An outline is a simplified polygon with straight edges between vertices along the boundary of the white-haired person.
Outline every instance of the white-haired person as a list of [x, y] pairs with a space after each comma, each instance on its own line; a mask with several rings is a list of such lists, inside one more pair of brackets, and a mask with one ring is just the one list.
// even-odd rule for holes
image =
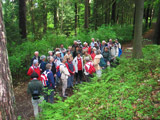
[[106, 46], [106, 42], [107, 41], [103, 40], [100, 48], [101, 52], [102, 53], [103, 53], [105, 48], [107, 45]]
[[107, 45], [109, 49], [111, 48], [113, 43], [111, 38], [110, 40], [109, 38], [109, 43], [108, 41]]
[[90, 45], [92, 49], [94, 47], [95, 39], [94, 38], [91, 39], [92, 41]]
[[32, 66], [33, 62], [36, 58], [37, 61], [38, 59], [39, 65], [41, 62], [40, 58], [39, 53], [40, 52], [36, 51], [35, 50], [33, 58], [31, 60], [31, 65], [29, 66]]
[[[27, 73], [28, 76], [31, 76], [33, 72], [36, 72], [38, 75], [38, 80], [40, 80], [41, 71], [40, 70], [38, 60], [35, 59], [33, 62], [32, 66], [30, 67]], [[32, 80], [32, 79], [31, 78], [31, 80]]]
[[45, 54], [44, 56], [43, 54], [40, 58], [41, 61], [40, 66], [41, 73], [43, 73], [46, 69], [46, 64], [48, 63], [45, 62], [46, 58]]

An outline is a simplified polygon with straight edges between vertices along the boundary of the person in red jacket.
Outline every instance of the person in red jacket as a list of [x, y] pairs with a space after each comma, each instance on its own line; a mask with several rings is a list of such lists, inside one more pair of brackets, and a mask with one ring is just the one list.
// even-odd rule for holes
[[[39, 65], [38, 60], [34, 60], [33, 63], [33, 64], [29, 69], [27, 73], [28, 76], [31, 76], [33, 72], [36, 72], [38, 75], [38, 80], [40, 80], [40, 77], [41, 73], [40, 69], [38, 65]], [[31, 80], [32, 80], [32, 79], [31, 78]]]
[[66, 64], [66, 66], [70, 74], [70, 76], [68, 78], [68, 86], [67, 84], [68, 88], [73, 88], [73, 84], [75, 71], [75, 68], [72, 62], [72, 59], [70, 58], [68, 58]]

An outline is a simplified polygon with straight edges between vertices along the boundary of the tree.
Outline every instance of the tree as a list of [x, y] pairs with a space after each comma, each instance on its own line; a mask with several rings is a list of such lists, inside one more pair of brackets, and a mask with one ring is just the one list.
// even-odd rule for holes
[[89, 28], [89, 0], [85, 0], [85, 23], [84, 28], [87, 29]]
[[27, 37], [26, 28], [26, 0], [19, 0], [19, 26], [20, 30], [21, 38], [24, 39]]
[[143, 57], [142, 48], [142, 39], [143, 41], [142, 36], [142, 26], [143, 18], [144, 4], [144, 0], [135, 0], [136, 11], [135, 18], [135, 27], [134, 34], [133, 49], [133, 58], [138, 58], [136, 59], [141, 58]]
[[[156, 26], [154, 37], [154, 41], [152, 41], [156, 44], [160, 45], [160, 9], [159, 7], [158, 17], [157, 21]], [[160, 1], [159, 4], [160, 6]]]
[[14, 102], [14, 98], [12, 82], [11, 72], [10, 72], [8, 60], [8, 54], [6, 46], [6, 44], [5, 29], [3, 22], [2, 13], [2, 5], [0, 1], [0, 120], [15, 120], [16, 118], [14, 114], [14, 108], [13, 106]]
[[112, 9], [112, 18], [111, 19], [112, 23], [115, 23], [116, 21], [116, 0], [113, 0]]

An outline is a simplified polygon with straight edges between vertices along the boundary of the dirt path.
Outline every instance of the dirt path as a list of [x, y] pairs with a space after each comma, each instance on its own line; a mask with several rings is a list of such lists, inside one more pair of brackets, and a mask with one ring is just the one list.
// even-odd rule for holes
[[[14, 88], [15, 97], [16, 101], [16, 110], [17, 116], [22, 116], [20, 117], [24, 120], [28, 120], [33, 119], [33, 108], [31, 103], [31, 99], [30, 97], [26, 97], [28, 96], [27, 93], [27, 88], [29, 80], [28, 82], [27, 80], [27, 82], [19, 84], [18, 86]], [[126, 58], [130, 58], [131, 57], [133, 48], [131, 43], [127, 43], [129, 44], [124, 44], [123, 47], [123, 55], [127, 56], [126, 57]], [[155, 23], [152, 28], [143, 35], [144, 38], [147, 39], [152, 40], [153, 38], [154, 33], [154, 29]], [[73, 93], [73, 91], [71, 90], [69, 90], [69, 95], [70, 97]], [[153, 42], [147, 41], [145, 41], [145, 44], [150, 44]], [[61, 90], [60, 88], [59, 91]]]

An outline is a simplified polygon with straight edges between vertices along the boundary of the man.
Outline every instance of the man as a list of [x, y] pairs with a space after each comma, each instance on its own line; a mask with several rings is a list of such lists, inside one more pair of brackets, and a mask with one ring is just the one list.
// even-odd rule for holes
[[[52, 103], [54, 102], [54, 93], [55, 85], [53, 72], [51, 71], [52, 67], [52, 65], [51, 64], [47, 64], [46, 67], [46, 71], [45, 72], [47, 73], [48, 83], [48, 87], [45, 94], [48, 94], [44, 96], [46, 97], [45, 98], [46, 102], [48, 102], [48, 98], [49, 98], [49, 102]], [[49, 94], [48, 92], [49, 90]]]
[[33, 79], [33, 80], [29, 82], [28, 86], [27, 93], [32, 95], [32, 98], [31, 99], [34, 111], [34, 114], [35, 118], [38, 117], [39, 109], [38, 104], [39, 106], [40, 102], [41, 104], [44, 98], [41, 96], [43, 92], [43, 86], [42, 82], [40, 82], [37, 78], [39, 77], [37, 73], [35, 72], [34, 71], [31, 75], [31, 79]]
[[60, 65], [61, 63], [60, 58], [61, 60], [61, 52], [57, 51], [56, 53], [55, 62], [54, 60], [56, 67]]
[[35, 51], [34, 56], [31, 60], [31, 64], [32, 66], [33, 62], [35, 59], [38, 60], [39, 65], [41, 62], [40, 58], [39, 53], [38, 51]]
[[61, 60], [62, 64], [60, 65], [60, 69], [62, 84], [62, 95], [65, 99], [67, 97], [65, 93], [65, 92], [67, 88], [67, 80], [70, 75], [70, 74], [65, 64], [66, 62], [66, 60], [62, 58]]
[[94, 38], [91, 39], [92, 41], [90, 45], [92, 49], [94, 46], [95, 39]]
[[[33, 64], [29, 69], [27, 73], [28, 76], [31, 76], [33, 72], [36, 72], [38, 75], [38, 80], [40, 80], [41, 71], [40, 70], [38, 60], [35, 59], [33, 62]], [[32, 79], [31, 78], [31, 80], [32, 80]]]
[[103, 53], [104, 52], [104, 48], [107, 46], [105, 41], [103, 39], [101, 47], [101, 52]]
[[46, 69], [46, 62], [45, 61], [46, 57], [47, 56], [43, 55], [39, 58], [41, 59], [40, 70], [42, 74]]
[[76, 48], [78, 45], [77, 41], [74, 41], [74, 44], [72, 45], [73, 53], [76, 49]]
[[116, 58], [117, 57], [118, 57], [119, 52], [118, 48], [115, 44], [114, 42], [111, 47], [110, 54], [111, 52], [111, 62], [115, 62]]
[[63, 44], [61, 44], [60, 47], [61, 57], [63, 58], [64, 57], [66, 53], [66, 49], [65, 49]]
[[109, 39], [109, 41], [107, 45], [108, 45], [109, 49], [111, 48], [113, 43], [112, 40], [113, 39]]

